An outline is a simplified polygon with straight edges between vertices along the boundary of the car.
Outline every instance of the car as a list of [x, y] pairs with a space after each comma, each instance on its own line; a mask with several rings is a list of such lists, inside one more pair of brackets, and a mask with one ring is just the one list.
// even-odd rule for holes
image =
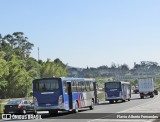
[[139, 92], [139, 88], [137, 87], [132, 91], [136, 94]]
[[15, 100], [10, 100], [4, 107], [4, 114], [21, 114], [25, 115], [26, 114], [31, 113], [35, 115], [37, 114], [37, 112], [34, 106], [34, 104], [32, 104], [29, 100], [21, 99], [13, 99]]

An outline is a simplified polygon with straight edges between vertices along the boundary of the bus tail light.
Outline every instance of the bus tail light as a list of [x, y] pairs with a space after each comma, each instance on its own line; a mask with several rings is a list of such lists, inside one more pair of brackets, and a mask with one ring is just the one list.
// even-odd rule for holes
[[62, 102], [63, 98], [62, 100], [62, 95], [60, 95], [59, 98], [58, 103], [59, 105], [62, 104], [63, 100]]

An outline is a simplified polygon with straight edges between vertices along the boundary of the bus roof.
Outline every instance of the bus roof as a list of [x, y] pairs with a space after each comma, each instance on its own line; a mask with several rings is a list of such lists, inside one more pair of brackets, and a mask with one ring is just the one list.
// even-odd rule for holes
[[[130, 84], [130, 82], [122, 81], [108, 81], [111, 82], [120, 82], [122, 84]], [[106, 83], [108, 83], [107, 81]]]
[[95, 83], [95, 79], [91, 78], [79, 78], [67, 77], [61, 77], [62, 80], [68, 80], [68, 81], [72, 80], [76, 80], [83, 81], [81, 80], [88, 81], [94, 81]]
[[58, 79], [70, 81], [74, 80], [83, 81], [91, 81], [95, 82], [95, 79], [91, 78], [80, 78], [66, 77], [49, 77], [51, 78], [46, 78], [34, 79], [33, 81], [37, 80], [46, 79]]

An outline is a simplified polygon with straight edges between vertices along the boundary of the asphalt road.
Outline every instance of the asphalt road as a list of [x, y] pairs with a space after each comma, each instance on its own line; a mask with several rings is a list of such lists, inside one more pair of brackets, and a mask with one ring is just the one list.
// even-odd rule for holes
[[[99, 105], [95, 105], [94, 110], [89, 110], [89, 108], [86, 108], [82, 110], [80, 110], [80, 112], [76, 114], [70, 113], [60, 113], [59, 115], [52, 117], [50, 117], [48, 113], [38, 113], [38, 115], [41, 115], [42, 119], [24, 120], [6, 120], [9, 121], [16, 121], [35, 122], [53, 122], [51, 121], [60, 122], [76, 122], [74, 121], [83, 122], [88, 122], [95, 121], [97, 119], [101, 119], [110, 117], [114, 116], [115, 113], [120, 113], [129, 109], [131, 109], [135, 107], [144, 105], [149, 104], [150, 104], [155, 100], [160, 100], [160, 97], [156, 96], [153, 98], [149, 98], [140, 99], [139, 94], [132, 94], [132, 96], [131, 101], [127, 101], [122, 103], [121, 101], [117, 103], [111, 104], [110, 104], [107, 102], [100, 103]], [[5, 120], [0, 120], [0, 121], [4, 121]]]

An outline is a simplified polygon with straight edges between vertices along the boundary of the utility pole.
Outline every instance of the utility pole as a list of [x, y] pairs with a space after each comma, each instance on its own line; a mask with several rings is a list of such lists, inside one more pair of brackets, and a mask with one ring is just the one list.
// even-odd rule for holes
[[38, 48], [38, 62], [39, 60], [39, 46]]
[[28, 77], [26, 77], [26, 98], [28, 98]]

